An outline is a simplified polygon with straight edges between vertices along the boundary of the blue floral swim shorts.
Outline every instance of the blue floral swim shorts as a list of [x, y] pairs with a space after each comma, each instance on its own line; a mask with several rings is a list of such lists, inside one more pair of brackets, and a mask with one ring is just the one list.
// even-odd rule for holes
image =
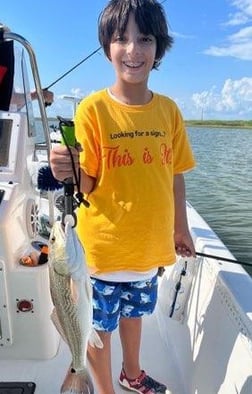
[[132, 317], [142, 317], [140, 316], [151, 314], [155, 307], [157, 299], [157, 274], [152, 278], [147, 280], [130, 282], [112, 282], [100, 280], [96, 278], [91, 278], [93, 289], [93, 325], [96, 330], [110, 332], [116, 329], [121, 317], [131, 318]]

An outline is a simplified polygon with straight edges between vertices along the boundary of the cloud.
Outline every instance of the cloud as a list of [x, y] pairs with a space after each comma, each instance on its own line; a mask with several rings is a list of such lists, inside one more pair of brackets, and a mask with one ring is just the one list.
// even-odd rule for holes
[[252, 1], [250, 0], [234, 0], [232, 1], [231, 2], [231, 6], [235, 7], [237, 10], [236, 12], [232, 13], [229, 16], [229, 20], [224, 24], [226, 25], [233, 26], [242, 25], [250, 22], [252, 17]]
[[193, 39], [196, 37], [193, 35], [189, 35], [173, 31], [171, 32], [173, 33], [171, 33], [173, 37], [175, 37], [185, 39]]
[[241, 29], [236, 33], [231, 35], [227, 38], [228, 43], [224, 46], [220, 47], [216, 46], [212, 46], [203, 52], [206, 54], [216, 56], [229, 56], [243, 60], [252, 60], [252, 26], [250, 27], [245, 27]]
[[84, 97], [85, 94], [82, 92], [81, 88], [72, 88], [71, 91], [71, 95], [73, 95], [75, 97], [80, 98]]
[[232, 57], [243, 60], [252, 61], [252, 25], [245, 26], [252, 21], [252, 0], [231, 0], [231, 6], [235, 7], [237, 11], [229, 15], [229, 18], [225, 25], [235, 27], [241, 26], [235, 33], [228, 35], [225, 39], [224, 45], [220, 46], [211, 46], [202, 53], [213, 56], [226, 57]]
[[207, 90], [193, 94], [191, 98], [194, 109], [203, 111], [209, 115], [220, 114], [227, 117], [230, 116], [238, 118], [252, 118], [252, 78], [248, 77], [244, 77], [238, 80], [227, 79], [219, 92], [216, 86], [214, 86], [209, 90]]

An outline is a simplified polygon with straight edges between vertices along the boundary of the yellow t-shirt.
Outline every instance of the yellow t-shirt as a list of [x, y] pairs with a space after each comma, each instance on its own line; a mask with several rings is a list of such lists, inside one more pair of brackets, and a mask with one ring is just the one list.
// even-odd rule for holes
[[84, 98], [77, 109], [75, 120], [76, 137], [83, 147], [80, 159], [81, 166], [87, 174], [97, 179], [96, 187], [88, 197], [90, 208], [81, 206], [78, 211], [77, 231], [85, 249], [88, 264], [92, 272], [98, 273], [124, 270], [139, 271], [147, 271], [155, 267], [171, 264], [175, 261], [175, 255], [173, 235], [174, 223], [173, 176], [193, 168], [195, 164], [181, 115], [175, 103], [165, 96], [154, 94], [151, 101], [144, 105], [125, 105], [114, 100], [105, 89]]

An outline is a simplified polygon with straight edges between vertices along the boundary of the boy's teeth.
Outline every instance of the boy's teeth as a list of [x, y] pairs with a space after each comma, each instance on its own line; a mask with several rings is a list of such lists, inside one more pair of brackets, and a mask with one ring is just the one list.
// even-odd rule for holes
[[140, 63], [125, 63], [126, 66], [133, 67], [139, 67], [140, 65]]

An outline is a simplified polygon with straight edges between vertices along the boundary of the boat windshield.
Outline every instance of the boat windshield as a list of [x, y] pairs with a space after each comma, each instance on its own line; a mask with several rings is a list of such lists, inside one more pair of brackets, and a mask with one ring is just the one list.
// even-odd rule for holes
[[14, 69], [14, 77], [12, 95], [10, 105], [10, 112], [21, 112], [27, 114], [28, 124], [29, 125], [28, 130], [29, 136], [35, 136], [35, 122], [31, 97], [31, 92], [29, 82], [28, 74], [25, 57], [25, 53], [24, 49], [17, 45], [14, 45], [14, 63], [15, 61]]

